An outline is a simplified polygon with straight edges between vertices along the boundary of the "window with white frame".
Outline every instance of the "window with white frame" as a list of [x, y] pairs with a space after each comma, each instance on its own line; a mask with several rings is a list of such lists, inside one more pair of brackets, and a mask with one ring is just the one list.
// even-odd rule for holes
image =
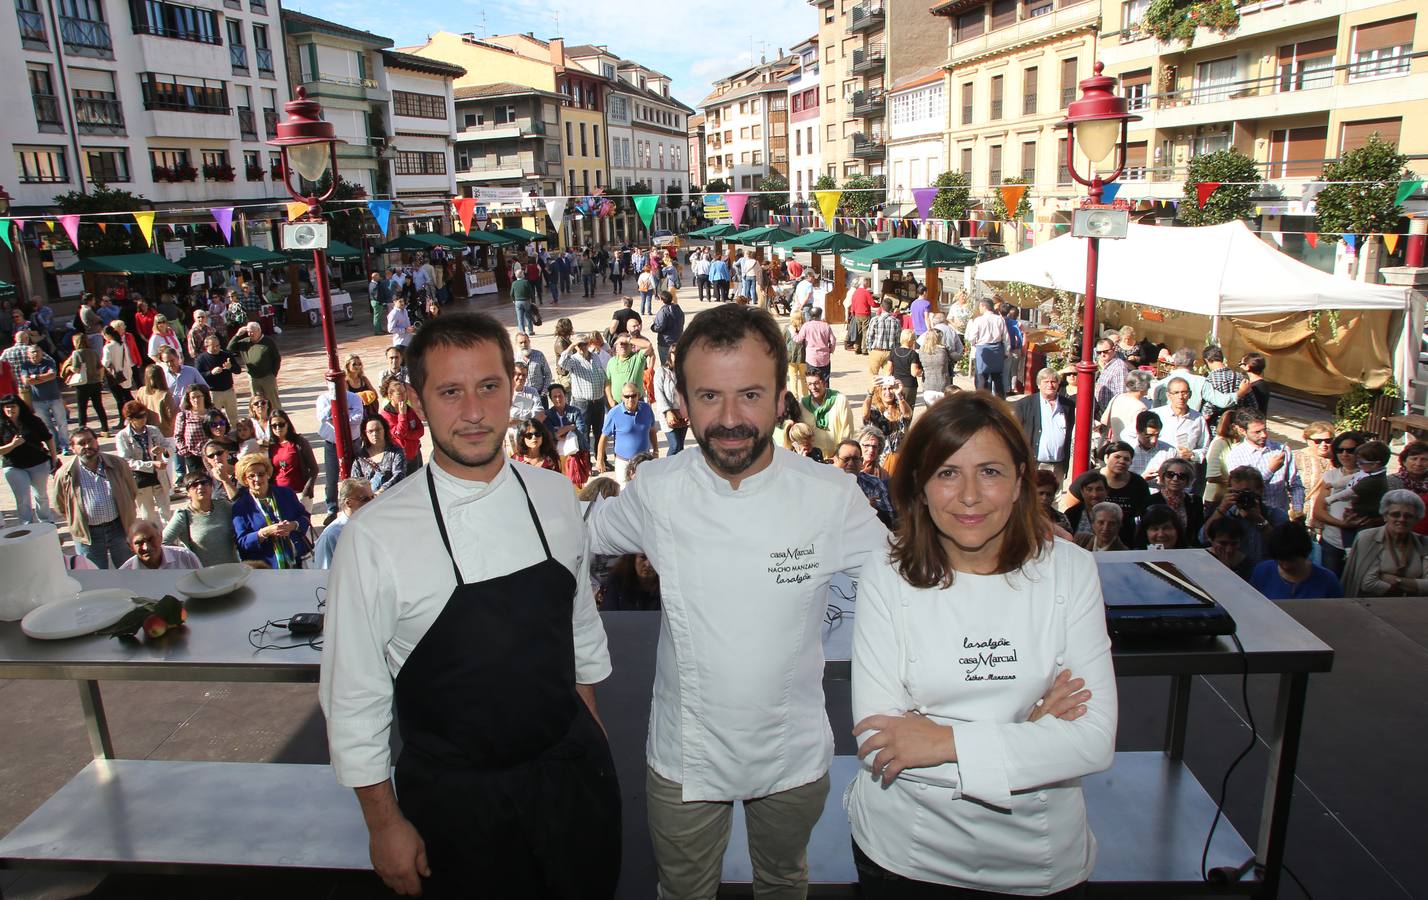
[[69, 177], [65, 150], [60, 147], [33, 147], [31, 148], [16, 148], [14, 152], [20, 182], [28, 184], [53, 183], [69, 182]]
[[1355, 27], [1353, 37], [1352, 65], [1349, 72], [1351, 80], [1362, 80], [1408, 74], [1410, 68], [1416, 16], [1411, 15]]
[[612, 94], [608, 97], [607, 104], [607, 116], [612, 121], [622, 123], [626, 123], [629, 121], [628, 102], [626, 97]]
[[1230, 57], [1199, 63], [1196, 68], [1194, 103], [1209, 103], [1228, 99], [1235, 91], [1234, 85], [1238, 78], [1238, 57]]

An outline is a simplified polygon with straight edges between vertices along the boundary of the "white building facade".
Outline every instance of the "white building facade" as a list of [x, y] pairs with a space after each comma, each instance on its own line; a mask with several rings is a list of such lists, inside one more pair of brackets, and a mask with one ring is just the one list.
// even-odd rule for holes
[[798, 58], [798, 69], [787, 81], [789, 130], [789, 183], [792, 199], [796, 202], [811, 200], [814, 185], [822, 169], [820, 129], [820, 67], [817, 35], [792, 48], [791, 53]]
[[913, 204], [912, 189], [932, 186], [933, 181], [946, 169], [945, 138], [947, 126], [947, 108], [943, 73], [938, 70], [908, 79], [904, 85], [896, 85], [888, 92], [887, 103], [888, 138], [887, 143], [888, 199], [890, 203]]
[[380, 156], [389, 167], [393, 197], [405, 205], [424, 209], [435, 206], [439, 215], [446, 198], [456, 194], [456, 169], [453, 149], [458, 129], [454, 103], [453, 81], [466, 73], [462, 67], [391, 50], [383, 52], [381, 81], [391, 95], [391, 145]]

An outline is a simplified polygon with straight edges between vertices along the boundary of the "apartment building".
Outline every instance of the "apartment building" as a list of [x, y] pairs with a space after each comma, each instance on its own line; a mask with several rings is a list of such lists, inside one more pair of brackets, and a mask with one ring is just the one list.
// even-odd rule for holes
[[[34, 0], [19, 0], [1, 13], [8, 27], [0, 30], [0, 76], [14, 87], [0, 95], [0, 107], [11, 152], [0, 159], [0, 181], [9, 191], [12, 215], [53, 213], [55, 195], [105, 185], [143, 195], [159, 210], [236, 204], [288, 196], [271, 169], [277, 155], [262, 143], [272, 135], [287, 93], [287, 70], [282, 54], [274, 49], [280, 39], [277, 0], [233, 0], [186, 6], [159, 0], [142, 4], [105, 0], [74, 0], [52, 7]], [[72, 250], [66, 238], [41, 233], [41, 253], [29, 255], [33, 285], [39, 290], [55, 249]], [[164, 215], [168, 222], [212, 222], [207, 210]], [[254, 231], [267, 234], [267, 223], [254, 223]], [[56, 282], [49, 276], [49, 293], [57, 297]]]
[[[949, 168], [969, 174], [974, 196], [986, 197], [1013, 176], [1035, 185], [1029, 196], [1037, 219], [1048, 226], [1056, 212], [1066, 208], [1065, 200], [1080, 195], [1065, 166], [1066, 132], [1054, 129], [1078, 94], [1078, 82], [1091, 74], [1097, 51], [1096, 33], [1101, 21], [1101, 8], [1097, 0], [947, 0], [931, 10], [946, 20], [947, 51], [945, 88], [950, 109], [946, 146]], [[1015, 246], [1021, 235], [1012, 235]]]
[[706, 153], [707, 139], [704, 115], [695, 113], [687, 118], [687, 132], [688, 146], [687, 153], [689, 182], [691, 187], [705, 188], [708, 183]]
[[381, 155], [391, 167], [392, 196], [402, 202], [404, 218], [440, 218], [449, 222], [447, 198], [457, 193], [454, 151], [458, 123], [454, 103], [454, 80], [466, 74], [461, 67], [392, 50], [380, 52], [381, 79], [391, 95], [391, 144]]
[[1209, 34], [1202, 28], [1188, 45], [1159, 43], [1141, 25], [1146, 3], [1103, 0], [1100, 57], [1142, 121], [1130, 125], [1128, 162], [1120, 197], [1178, 197], [1190, 161], [1198, 155], [1232, 147], [1252, 157], [1295, 213], [1304, 183], [1318, 179], [1326, 162], [1362, 145], [1372, 133], [1397, 145], [1420, 175], [1428, 172], [1428, 32], [1422, 4], [1410, 0], [1355, 2], [1344, 0], [1262, 0], [1238, 6], [1239, 24], [1226, 34]]
[[807, 202], [812, 199], [813, 187], [823, 170], [821, 154], [820, 98], [822, 93], [820, 79], [821, 64], [818, 52], [818, 39], [816, 35], [792, 47], [791, 54], [798, 59], [796, 68], [786, 80], [789, 100], [789, 128], [791, 140], [789, 159], [791, 197], [794, 202]]
[[939, 68], [928, 67], [892, 84], [886, 93], [887, 117], [886, 148], [888, 217], [897, 217], [909, 214], [916, 209], [912, 190], [929, 186], [946, 169], [945, 148], [947, 113], [945, 73]]
[[[865, 101], [881, 96], [887, 65], [885, 0], [808, 0], [819, 15], [818, 46], [821, 59], [819, 70], [820, 97], [819, 114], [822, 168], [819, 173], [834, 177], [839, 183], [852, 176], [864, 174], [882, 174], [884, 165], [881, 120], [882, 109], [868, 106]], [[855, 95], [865, 103], [860, 107], [855, 103]]]
[[779, 58], [772, 62], [765, 61], [715, 82], [713, 91], [700, 102], [707, 129], [706, 169], [709, 179], [722, 179], [736, 191], [754, 191], [765, 176], [776, 173], [787, 178], [789, 174], [788, 139], [789, 120], [787, 83], [784, 79], [800, 64], [798, 57], [784, 55], [780, 49]]
[[559, 120], [561, 95], [509, 82], [496, 82], [491, 84], [454, 88], [455, 118], [457, 122], [455, 178], [458, 195], [466, 197], [475, 196], [475, 188], [519, 188], [525, 193], [535, 192], [551, 197], [564, 193], [564, 172]]

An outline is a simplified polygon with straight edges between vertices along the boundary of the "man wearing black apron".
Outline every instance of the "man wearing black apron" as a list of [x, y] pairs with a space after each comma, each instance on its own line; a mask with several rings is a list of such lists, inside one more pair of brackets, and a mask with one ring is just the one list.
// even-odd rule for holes
[[[407, 365], [435, 446], [432, 461], [349, 521], [334, 553], [321, 688], [334, 770], [341, 783], [355, 788], [370, 834], [373, 866], [386, 884], [401, 894], [446, 897], [604, 898], [614, 894], [620, 864], [620, 796], [592, 686], [610, 674], [605, 635], [591, 594], [582, 523], [568, 480], [557, 473], [509, 464], [503, 455], [514, 364], [507, 330], [488, 315], [450, 314], [432, 321], [409, 346]], [[392, 781], [388, 743], [393, 710], [403, 743]]]

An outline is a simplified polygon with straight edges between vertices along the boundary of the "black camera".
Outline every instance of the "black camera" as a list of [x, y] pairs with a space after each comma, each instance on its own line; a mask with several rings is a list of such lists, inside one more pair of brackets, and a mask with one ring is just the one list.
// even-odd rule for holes
[[1247, 489], [1242, 489], [1234, 493], [1234, 501], [1237, 507], [1242, 510], [1249, 510], [1256, 509], [1260, 503], [1260, 499], [1258, 495], [1255, 491]]

